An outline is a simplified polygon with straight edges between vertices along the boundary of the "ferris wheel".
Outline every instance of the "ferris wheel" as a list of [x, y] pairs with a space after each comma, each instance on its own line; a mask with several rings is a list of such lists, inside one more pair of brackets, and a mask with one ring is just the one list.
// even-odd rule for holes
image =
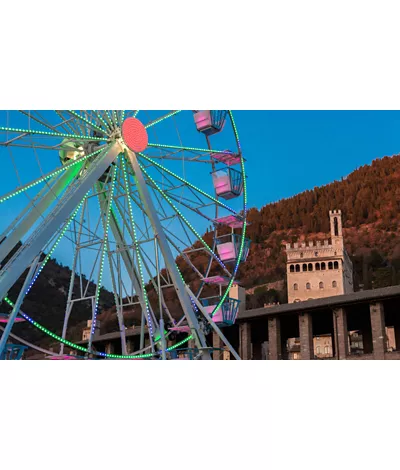
[[[231, 111], [64, 111], [2, 111], [0, 122], [0, 157], [4, 174], [0, 202], [0, 299], [7, 308], [5, 328], [0, 339], [0, 357], [5, 348], [14, 323], [23, 320], [61, 344], [57, 358], [69, 357], [73, 350], [89, 358], [166, 359], [176, 358], [173, 352], [192, 342], [191, 359], [211, 359], [210, 334], [216, 334], [235, 358], [240, 359], [224, 334], [224, 329], [234, 324], [239, 308], [239, 297], [232, 294], [240, 264], [247, 259], [250, 243], [246, 236], [246, 180], [244, 164], [237, 128]], [[69, 268], [68, 288], [62, 291], [64, 317], [59, 332], [52, 330], [26, 309], [24, 302], [51, 258], [59, 260]], [[121, 354], [103, 351], [95, 345], [101, 316], [111, 292]], [[69, 321], [77, 313], [87, 315], [90, 327], [85, 344], [70, 338]]]

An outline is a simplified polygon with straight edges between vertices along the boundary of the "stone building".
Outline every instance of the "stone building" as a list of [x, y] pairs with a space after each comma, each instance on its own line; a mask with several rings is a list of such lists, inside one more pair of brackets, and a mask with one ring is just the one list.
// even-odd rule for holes
[[311, 241], [286, 245], [287, 263], [287, 277], [288, 303], [291, 303], [351, 293], [353, 290], [353, 274], [352, 263], [345, 249], [343, 239], [341, 210], [329, 211], [331, 235], [330, 240], [319, 241], [315, 243]]

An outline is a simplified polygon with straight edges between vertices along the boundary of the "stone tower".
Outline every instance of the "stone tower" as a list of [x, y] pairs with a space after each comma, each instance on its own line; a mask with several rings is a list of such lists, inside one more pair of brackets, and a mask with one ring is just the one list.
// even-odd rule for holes
[[353, 292], [353, 274], [352, 263], [344, 247], [343, 238], [341, 210], [329, 211], [331, 239], [321, 242], [295, 243], [286, 245], [287, 263], [287, 279], [288, 299], [289, 303], [344, 294]]

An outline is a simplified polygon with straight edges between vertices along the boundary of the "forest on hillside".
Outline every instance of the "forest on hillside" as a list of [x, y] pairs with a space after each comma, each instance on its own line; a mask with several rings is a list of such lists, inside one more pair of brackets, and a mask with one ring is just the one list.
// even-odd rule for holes
[[[375, 160], [371, 165], [362, 166], [340, 181], [335, 181], [323, 187], [316, 187], [290, 198], [266, 205], [260, 209], [254, 208], [249, 210], [247, 235], [252, 242], [247, 262], [240, 267], [238, 277], [244, 287], [249, 288], [256, 287], [254, 294], [247, 297], [247, 308], [255, 308], [270, 302], [286, 302], [285, 284], [282, 290], [265, 288], [265, 284], [285, 279], [285, 243], [305, 240], [322, 240], [329, 237], [329, 210], [338, 209], [342, 211], [345, 244], [354, 266], [354, 284], [356, 289], [377, 288], [400, 283], [400, 239], [399, 226], [400, 192], [400, 155]], [[47, 265], [24, 303], [23, 307], [32, 317], [57, 333], [61, 333], [65, 309], [65, 301], [71, 269], [63, 266], [53, 259]], [[102, 321], [102, 333], [115, 330], [117, 326], [113, 295], [103, 289], [101, 312], [98, 319]], [[80, 338], [82, 328], [90, 315], [90, 308], [84, 306], [75, 312], [70, 321], [70, 337], [75, 340]], [[31, 341], [43, 344], [43, 335], [31, 325], [16, 325], [16, 331]], [[182, 260], [178, 258], [177, 262], [186, 280], [190, 281], [192, 274]], [[138, 316], [138, 311], [127, 312], [127, 321], [133, 324]], [[9, 292], [15, 298], [22, 281]], [[203, 237], [210, 243], [213, 234], [209, 231]], [[201, 263], [203, 255], [199, 252], [197, 262]], [[150, 288], [149, 295], [152, 301], [152, 293]], [[9, 307], [3, 304], [3, 311]]]

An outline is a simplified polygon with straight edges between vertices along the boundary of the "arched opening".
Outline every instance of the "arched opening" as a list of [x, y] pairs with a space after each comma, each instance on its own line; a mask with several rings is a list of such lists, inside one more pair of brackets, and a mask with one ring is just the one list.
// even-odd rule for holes
[[295, 269], [296, 272], [300, 272], [300, 265], [298, 264], [296, 264]]
[[332, 287], [335, 288], [337, 287], [337, 281], [333, 280], [335, 281], [332, 281]]
[[328, 269], [331, 270], [333, 269], [333, 264], [334, 263], [330, 262], [328, 264]]
[[321, 269], [320, 264], [321, 263], [316, 263], [315, 265], [315, 269], [318, 270], [320, 270]]
[[324, 288], [324, 286], [323, 282], [319, 282], [319, 288], [322, 289]]
[[303, 271], [307, 271], [307, 264], [303, 264]]
[[290, 271], [292, 274], [295, 270], [295, 269], [294, 265], [290, 265]]
[[338, 229], [338, 220], [336, 216], [334, 219], [334, 234], [335, 236], [339, 236]]
[[306, 289], [309, 290], [311, 289], [311, 287], [310, 283], [306, 283]]
[[312, 263], [309, 263], [308, 266], [308, 271], [313, 271], [313, 267]]
[[321, 270], [326, 270], [326, 266], [325, 262], [322, 262], [321, 265]]
[[334, 269], [339, 269], [339, 265], [338, 261], [335, 261], [334, 264]]
[[296, 282], [293, 286], [294, 291], [295, 290], [298, 290], [298, 285]]

